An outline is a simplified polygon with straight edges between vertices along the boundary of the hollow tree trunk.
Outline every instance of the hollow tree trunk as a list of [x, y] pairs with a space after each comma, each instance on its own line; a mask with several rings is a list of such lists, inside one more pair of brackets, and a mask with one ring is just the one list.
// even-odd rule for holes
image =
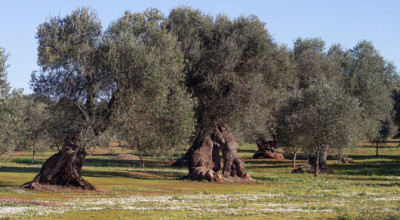
[[219, 147], [214, 144], [209, 134], [201, 140], [195, 140], [191, 148], [188, 152], [189, 153], [188, 158], [188, 162], [189, 178], [197, 180], [206, 179], [209, 181], [221, 182], [223, 181], [221, 173], [217, 173], [221, 167], [218, 164], [217, 156], [212, 154], [218, 153], [219, 158]]
[[[237, 144], [232, 133], [230, 133], [228, 129], [218, 125], [212, 133], [196, 140], [188, 152], [188, 160], [189, 178], [198, 180], [205, 179], [209, 181], [222, 182], [224, 177], [230, 181], [254, 181], [247, 173], [245, 169], [243, 159], [237, 155]], [[224, 164], [222, 175], [218, 172], [221, 168], [221, 163], [219, 154], [220, 150], [223, 152]]]
[[33, 189], [40, 188], [40, 184], [47, 185], [55, 185], [72, 186], [90, 190], [95, 190], [95, 187], [81, 177], [81, 169], [84, 164], [85, 157], [87, 154], [85, 150], [81, 147], [77, 145], [72, 144], [68, 144], [60, 151], [52, 156], [43, 164], [39, 174], [30, 182], [24, 184], [22, 187], [29, 189]]

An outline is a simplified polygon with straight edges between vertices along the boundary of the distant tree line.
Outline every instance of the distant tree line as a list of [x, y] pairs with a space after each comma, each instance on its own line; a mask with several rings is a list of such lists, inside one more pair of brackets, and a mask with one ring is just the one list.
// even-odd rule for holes
[[[361, 140], [367, 139], [377, 142], [394, 135], [394, 127], [400, 124], [400, 107], [399, 83], [396, 67], [385, 59], [370, 41], [361, 41], [351, 49], [345, 49], [338, 43], [327, 49], [323, 40], [319, 38], [296, 39], [292, 47], [278, 44], [256, 16], [243, 16], [233, 19], [223, 15], [213, 16], [188, 7], [174, 8], [167, 17], [155, 8], [139, 13], [126, 12], [104, 31], [95, 11], [87, 8], [81, 8], [64, 17], [58, 16], [49, 18], [38, 27], [38, 63], [40, 69], [32, 74], [31, 85], [35, 94], [23, 96], [20, 90], [11, 91], [7, 81], [6, 61], [8, 56], [4, 49], [0, 49], [0, 154], [20, 150], [31, 150], [34, 156], [37, 151], [51, 147], [60, 151], [48, 159], [35, 179], [25, 186], [33, 188], [38, 184], [67, 184], [89, 189], [95, 188], [79, 176], [88, 146], [108, 145], [110, 138], [124, 141], [130, 149], [137, 151], [141, 158], [145, 155], [170, 157], [185, 145], [191, 145], [185, 157], [188, 162], [189, 176], [194, 179], [206, 179], [217, 182], [225, 178], [251, 180], [244, 167], [243, 159], [237, 155], [237, 142], [254, 142], [278, 138], [279, 145], [289, 152], [300, 150], [309, 156], [314, 172], [327, 172], [326, 159], [329, 152], [342, 156], [344, 149], [358, 146]], [[217, 173], [220, 169], [220, 150], [224, 159], [222, 174]], [[68, 163], [72, 166], [58, 166]]]

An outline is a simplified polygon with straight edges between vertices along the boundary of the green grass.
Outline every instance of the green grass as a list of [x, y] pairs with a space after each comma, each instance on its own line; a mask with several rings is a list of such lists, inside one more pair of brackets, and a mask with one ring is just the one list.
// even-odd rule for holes
[[[102, 149], [88, 156], [82, 172], [83, 177], [99, 188], [99, 191], [93, 192], [67, 188], [57, 188], [53, 191], [37, 191], [21, 190], [18, 186], [30, 180], [39, 172], [41, 165], [52, 153], [48, 152], [38, 155], [33, 164], [29, 152], [21, 152], [16, 154], [13, 159], [8, 159], [0, 165], [0, 218], [77, 219], [245, 219], [400, 219], [400, 148], [395, 147], [398, 143], [394, 141], [379, 149], [380, 156], [376, 158], [374, 147], [369, 144], [345, 153], [356, 160], [355, 164], [338, 164], [331, 157], [327, 164], [336, 172], [332, 175], [320, 175], [317, 179], [311, 174], [291, 174], [291, 156], [287, 154], [287, 160], [277, 161], [265, 159], [251, 159], [256, 146], [248, 144], [240, 147], [239, 154], [245, 159], [248, 172], [258, 182], [251, 184], [214, 183], [181, 180], [187, 173], [186, 168], [173, 168], [169, 166], [170, 161], [147, 157], [145, 168], [139, 168], [140, 163], [136, 161], [116, 161]], [[306, 157], [299, 155], [297, 165], [306, 164]], [[44, 202], [47, 206], [39, 205], [33, 201]]]

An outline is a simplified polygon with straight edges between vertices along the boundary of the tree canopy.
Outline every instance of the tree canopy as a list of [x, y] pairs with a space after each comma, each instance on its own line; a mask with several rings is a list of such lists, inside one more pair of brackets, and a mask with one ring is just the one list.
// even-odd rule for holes
[[5, 153], [12, 153], [16, 146], [18, 142], [18, 135], [21, 128], [21, 124], [24, 116], [21, 105], [21, 100], [22, 90], [11, 90], [11, 89], [7, 80], [7, 60], [9, 56], [4, 48], [0, 48], [0, 132], [0, 156]]
[[265, 28], [265, 24], [255, 16], [241, 17], [231, 19], [224, 15], [213, 17], [191, 8], [181, 7], [172, 10], [166, 23], [166, 28], [177, 37], [184, 55], [185, 63], [184, 70], [186, 74], [185, 84], [197, 102], [195, 109], [198, 132], [207, 132], [217, 124], [230, 127], [234, 130], [238, 130], [242, 123], [255, 118], [247, 117], [263, 110], [261, 108], [265, 101], [264, 94], [267, 88], [264, 83], [267, 77], [263, 74], [268, 59], [276, 45]]

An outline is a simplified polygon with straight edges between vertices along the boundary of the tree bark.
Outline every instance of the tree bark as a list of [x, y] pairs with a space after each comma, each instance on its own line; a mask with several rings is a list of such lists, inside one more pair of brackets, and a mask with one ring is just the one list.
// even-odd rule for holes
[[33, 147], [33, 151], [32, 154], [33, 152], [32, 159], [32, 164], [34, 164], [35, 159], [36, 149], [37, 148]]
[[[316, 164], [315, 162], [316, 166], [315, 164], [315, 175], [313, 176], [317, 177], [319, 172], [319, 160]], [[320, 158], [319, 152], [318, 154], [317, 152], [316, 158]]]
[[254, 159], [264, 158], [279, 159], [284, 159], [284, 158], [283, 154], [279, 153], [278, 152], [278, 142], [277, 138], [275, 138], [271, 141], [272, 140], [269, 141], [264, 139], [260, 139], [257, 141], [257, 145], [258, 149], [254, 155], [253, 156]]
[[376, 144], [376, 156], [378, 157], [379, 156], [378, 152], [379, 146], [379, 142], [377, 139]]
[[318, 156], [319, 157], [310, 155], [308, 160], [309, 164], [292, 170], [292, 173], [305, 173], [303, 172], [311, 173], [315, 173], [318, 165], [318, 173], [321, 174], [333, 174], [333, 171], [327, 167], [326, 159], [328, 154], [328, 151], [326, 150], [318, 154]]
[[141, 168], [145, 168], [144, 158], [143, 157], [141, 152], [139, 153], [139, 157], [141, 164]]
[[60, 151], [52, 156], [43, 164], [39, 174], [30, 182], [26, 183], [21, 187], [31, 189], [37, 189], [41, 187], [41, 185], [54, 185], [71, 186], [78, 187], [83, 189], [92, 190], [96, 189], [93, 185], [88, 182], [81, 177], [81, 169], [84, 164], [85, 157], [87, 154], [84, 148], [74, 144], [68, 144]]
[[[237, 143], [232, 133], [226, 128], [222, 126], [217, 126], [213, 132], [209, 135], [205, 135], [204, 137], [200, 137], [195, 140], [191, 148], [188, 152], [188, 162], [189, 178], [199, 180], [204, 179], [215, 182], [223, 182], [223, 177], [227, 180], [236, 182], [241, 181], [254, 181], [248, 174], [245, 169], [243, 159], [237, 155]], [[222, 172], [222, 176], [218, 171], [221, 169], [221, 164], [219, 152], [222, 151], [224, 160], [224, 164]]]
[[[326, 160], [328, 155], [328, 151], [326, 150], [322, 152], [317, 154], [319, 156], [315, 157], [310, 157], [309, 162], [313, 168], [312, 167], [312, 172], [314, 172], [316, 171], [316, 167], [318, 167], [318, 173], [321, 174], [332, 174], [333, 172], [332, 170], [327, 167], [327, 162]], [[317, 164], [317, 159], [315, 158], [318, 158], [318, 162]]]
[[[189, 178], [194, 180], [198, 180], [207, 179], [208, 181], [221, 182], [223, 181], [221, 173], [217, 173], [219, 170], [218, 164], [215, 164], [214, 161], [217, 156], [216, 155], [212, 156], [217, 152], [218, 147], [214, 145], [213, 141], [209, 135], [207, 135], [201, 140], [195, 140], [191, 148], [188, 152], [189, 154], [188, 158], [188, 162]], [[213, 150], [215, 146], [217, 149]], [[217, 163], [219, 161], [215, 161]], [[219, 150], [218, 155], [219, 157]]]
[[293, 158], [292, 163], [292, 167], [294, 170], [296, 166], [296, 162], [297, 152], [295, 152]]

